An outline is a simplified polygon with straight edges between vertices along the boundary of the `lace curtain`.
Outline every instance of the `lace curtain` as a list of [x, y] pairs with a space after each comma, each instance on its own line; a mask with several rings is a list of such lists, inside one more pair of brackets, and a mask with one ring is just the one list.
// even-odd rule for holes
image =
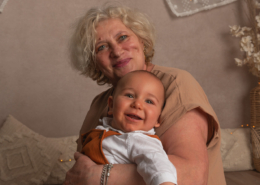
[[237, 0], [166, 0], [170, 8], [174, 14], [178, 17], [191, 15], [204, 10], [208, 10], [214, 8], [225, 5], [233, 2]]

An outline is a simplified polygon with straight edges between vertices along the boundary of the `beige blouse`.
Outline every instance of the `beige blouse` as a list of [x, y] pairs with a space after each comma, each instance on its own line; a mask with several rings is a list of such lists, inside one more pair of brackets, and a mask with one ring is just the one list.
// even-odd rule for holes
[[[208, 155], [209, 161], [209, 168], [208, 185], [226, 185], [223, 169], [220, 148], [221, 139], [219, 122], [215, 113], [208, 101], [208, 100], [203, 90], [196, 80], [186, 71], [174, 68], [164, 67], [159, 66], [155, 65], [151, 72], [155, 74], [162, 82], [166, 90], [166, 103], [161, 115], [161, 126], [156, 129], [156, 133], [159, 137], [162, 136], [165, 131], [179, 120], [186, 112], [191, 110], [195, 108], [199, 108], [205, 112], [208, 116], [209, 124], [213, 130], [209, 130], [209, 133], [213, 133], [213, 136], [207, 144]], [[114, 88], [111, 88], [96, 96], [91, 105], [80, 131], [80, 135], [87, 132], [92, 129], [101, 124], [99, 121], [100, 118], [107, 116], [108, 107], [107, 104], [108, 97], [112, 94]], [[80, 151], [82, 146], [79, 138], [78, 143], [78, 151]]]

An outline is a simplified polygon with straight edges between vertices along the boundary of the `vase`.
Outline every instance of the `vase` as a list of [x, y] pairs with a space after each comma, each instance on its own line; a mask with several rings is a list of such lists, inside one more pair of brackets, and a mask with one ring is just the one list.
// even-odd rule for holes
[[251, 132], [251, 136], [252, 150], [252, 154], [253, 164], [255, 168], [259, 173], [260, 171], [260, 81], [259, 79], [258, 86], [254, 88], [250, 91], [250, 114]]

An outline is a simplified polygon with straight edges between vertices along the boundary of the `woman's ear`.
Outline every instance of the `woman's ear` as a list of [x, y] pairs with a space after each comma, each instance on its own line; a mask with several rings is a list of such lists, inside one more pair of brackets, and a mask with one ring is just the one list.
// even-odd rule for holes
[[107, 114], [109, 115], [113, 115], [113, 97], [111, 96], [109, 96], [108, 101], [108, 105], [109, 109]]

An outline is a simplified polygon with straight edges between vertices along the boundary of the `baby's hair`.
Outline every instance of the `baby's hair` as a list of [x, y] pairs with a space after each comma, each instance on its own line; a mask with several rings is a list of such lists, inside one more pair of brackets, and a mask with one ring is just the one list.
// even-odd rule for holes
[[164, 97], [162, 109], [162, 111], [165, 105], [165, 101], [166, 93], [165, 88], [163, 84], [159, 78], [154, 74], [148, 71], [144, 70], [135, 70], [137, 71], [133, 71], [128, 73], [119, 80], [116, 87], [115, 86], [114, 93], [112, 94], [116, 94], [117, 88], [118, 87], [120, 86], [120, 83], [122, 83], [123, 79], [127, 76], [131, 74], [140, 73], [145, 73], [151, 76], [155, 79], [159, 81], [161, 84], [163, 88], [163, 93]]

